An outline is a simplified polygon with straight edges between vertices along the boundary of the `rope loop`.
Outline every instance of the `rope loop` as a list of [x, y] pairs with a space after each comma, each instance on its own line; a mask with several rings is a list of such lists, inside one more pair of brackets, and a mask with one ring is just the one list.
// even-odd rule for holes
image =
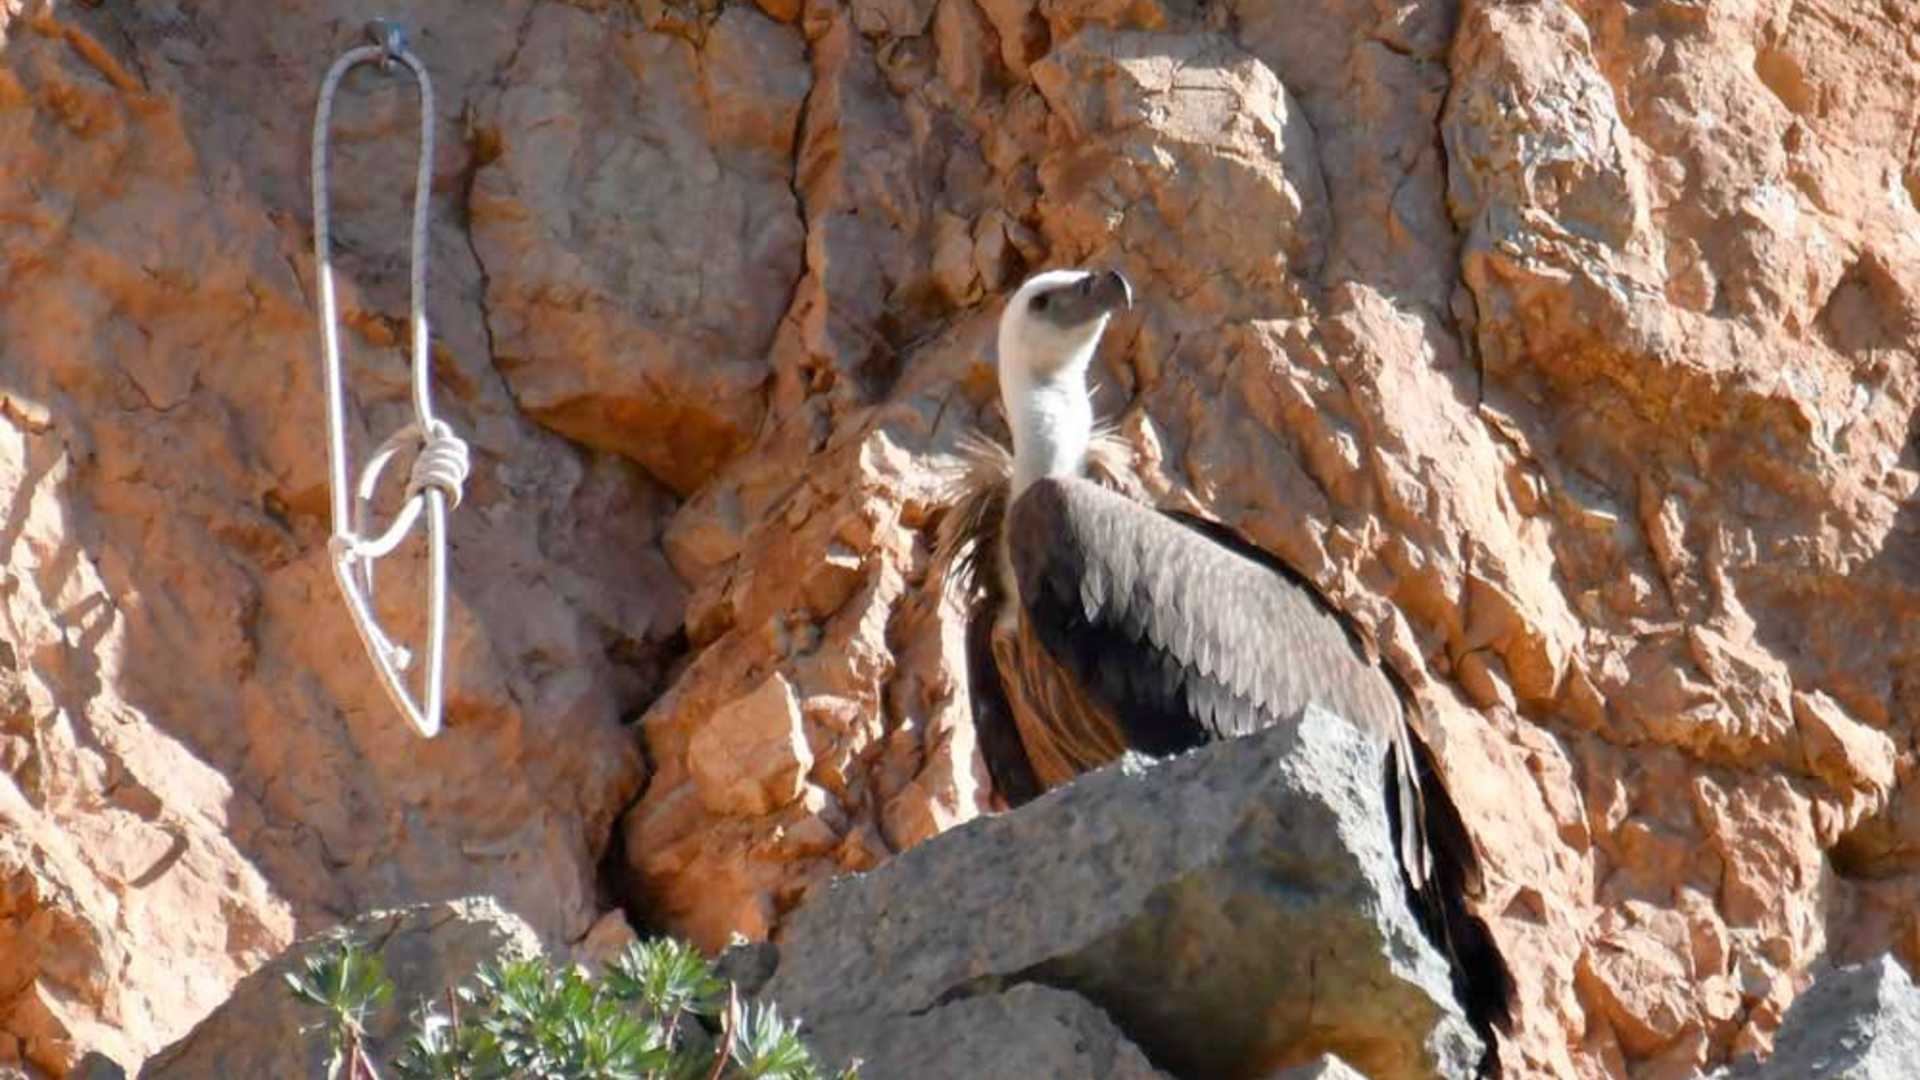
[[[376, 20], [366, 28], [374, 43], [347, 50], [327, 71], [318, 96], [312, 138], [315, 258], [328, 421], [329, 474], [333, 533], [328, 547], [337, 582], [363, 644], [391, 700], [422, 736], [433, 737], [441, 727], [445, 652], [447, 559], [446, 514], [459, 503], [470, 463], [467, 445], [434, 413], [431, 400], [430, 334], [426, 315], [427, 231], [433, 152], [434, 97], [426, 67], [409, 47], [403, 27], [390, 20]], [[356, 488], [350, 489], [345, 427], [346, 406], [332, 265], [327, 163], [328, 135], [333, 99], [346, 71], [361, 63], [376, 63], [385, 71], [397, 64], [413, 76], [419, 87], [420, 145], [415, 180], [410, 260], [412, 421], [384, 440], [364, 466]], [[372, 610], [374, 562], [395, 550], [424, 515], [429, 559], [426, 661], [419, 703], [402, 678], [414, 655], [384, 633]], [[384, 532], [370, 539], [366, 526], [382, 470], [400, 451], [417, 446], [400, 510]]]

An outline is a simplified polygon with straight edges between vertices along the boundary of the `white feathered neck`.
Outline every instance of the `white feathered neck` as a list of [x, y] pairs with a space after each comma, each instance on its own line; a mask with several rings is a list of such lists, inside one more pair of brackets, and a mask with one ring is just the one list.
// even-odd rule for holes
[[1081, 475], [1094, 431], [1093, 409], [1087, 383], [1088, 369], [1109, 318], [1104, 316], [1085, 327], [1066, 330], [1031, 316], [1027, 305], [1036, 292], [1076, 282], [1085, 275], [1083, 271], [1056, 271], [1032, 277], [1009, 300], [998, 327], [998, 364], [1001, 398], [1015, 446], [1010, 497], [1018, 497], [1033, 481], [1046, 476]]

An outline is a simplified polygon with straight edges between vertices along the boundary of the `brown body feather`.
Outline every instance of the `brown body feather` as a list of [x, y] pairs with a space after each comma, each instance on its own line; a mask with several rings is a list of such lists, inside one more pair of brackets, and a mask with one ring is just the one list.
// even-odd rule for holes
[[1032, 620], [1018, 612], [1012, 626], [998, 625], [993, 630], [992, 653], [1021, 743], [1040, 788], [1047, 791], [1083, 773], [1118, 759], [1129, 747], [1111, 708], [1086, 693], [1078, 681], [1053, 659], [1037, 638]]

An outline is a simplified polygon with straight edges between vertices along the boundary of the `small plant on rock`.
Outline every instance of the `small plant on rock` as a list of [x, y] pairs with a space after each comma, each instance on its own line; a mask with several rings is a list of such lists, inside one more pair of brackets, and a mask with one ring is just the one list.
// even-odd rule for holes
[[[484, 965], [467, 983], [417, 1007], [402, 1052], [390, 1065], [396, 1080], [806, 1080], [857, 1080], [857, 1065], [835, 1075], [822, 1070], [799, 1037], [797, 1021], [783, 1019], [772, 1004], [742, 1003], [734, 990], [692, 946], [667, 938], [631, 944], [595, 981], [578, 968], [554, 965], [545, 958]], [[296, 998], [327, 1011], [323, 1022], [331, 1049], [329, 1080], [380, 1080], [380, 1073], [366, 1050], [367, 1021], [391, 999], [393, 988], [375, 955], [349, 941], [306, 961], [303, 974], [286, 976]]]
[[348, 1080], [356, 1080], [372, 1072], [364, 1057], [365, 1022], [370, 1014], [386, 1006], [394, 987], [384, 974], [384, 962], [378, 953], [366, 953], [350, 940], [331, 951], [305, 958], [302, 973], [286, 973], [285, 979], [296, 998], [326, 1011], [327, 1019], [304, 1030], [326, 1030], [330, 1045], [329, 1077], [340, 1075], [343, 1069]]

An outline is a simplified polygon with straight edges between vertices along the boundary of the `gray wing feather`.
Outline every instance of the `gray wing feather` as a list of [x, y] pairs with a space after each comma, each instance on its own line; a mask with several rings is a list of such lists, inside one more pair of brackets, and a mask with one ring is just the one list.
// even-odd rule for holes
[[[1174, 724], [1182, 711], [1194, 729], [1186, 743], [1245, 734], [1290, 719], [1315, 702], [1391, 743], [1403, 738], [1403, 704], [1392, 682], [1364, 653], [1337, 614], [1308, 587], [1155, 511], [1083, 480], [1049, 478], [1031, 486], [1009, 511], [1010, 555], [1021, 599], [1043, 642], [1063, 664], [1083, 670], [1125, 663], [1176, 676], [1185, 702], [1109, 701], [1123, 717], [1162, 709], [1145, 723]], [[1160, 682], [1144, 670], [1138, 679], [1107, 678], [1089, 681], [1122, 692]]]

